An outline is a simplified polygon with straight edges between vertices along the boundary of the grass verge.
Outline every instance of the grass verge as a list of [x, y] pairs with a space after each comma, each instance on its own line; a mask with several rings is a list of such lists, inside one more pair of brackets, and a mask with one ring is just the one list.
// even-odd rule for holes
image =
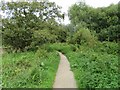
[[[47, 56], [43, 55], [45, 56], [42, 57], [39, 49], [37, 52], [29, 52], [15, 53], [5, 54], [4, 53], [2, 62], [3, 64], [2, 70], [3, 75], [2, 80], [3, 88], [52, 88], [53, 83], [55, 78], [55, 76], [59, 62], [59, 57], [57, 53], [55, 52], [51, 52], [47, 53]], [[41, 57], [39, 57], [40, 55]]]

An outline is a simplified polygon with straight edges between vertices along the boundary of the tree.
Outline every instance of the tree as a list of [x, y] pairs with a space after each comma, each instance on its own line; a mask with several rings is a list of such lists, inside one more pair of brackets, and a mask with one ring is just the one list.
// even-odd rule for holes
[[[82, 2], [75, 4], [69, 8], [69, 17], [71, 21], [71, 24], [75, 25], [74, 26], [74, 27], [82, 25], [80, 26], [90, 29], [92, 31], [96, 31], [96, 32], [98, 35], [99, 40], [103, 41], [106, 40], [115, 41], [113, 40], [117, 41], [119, 37], [118, 38], [119, 34], [118, 36], [119, 30], [117, 28], [120, 24], [119, 17], [118, 4], [115, 5], [113, 4], [107, 7], [95, 8], [91, 7], [87, 5], [83, 2]], [[114, 34], [109, 34], [112, 33]]]
[[[26, 47], [30, 46], [33, 41], [32, 38], [34, 36], [34, 32], [40, 30], [46, 30], [47, 27], [54, 27], [56, 25], [58, 26], [59, 24], [55, 21], [56, 19], [60, 20], [62, 18], [62, 14], [60, 10], [60, 7], [55, 4], [54, 2], [50, 2], [46, 0], [44, 0], [40, 2], [15, 2], [9, 3], [11, 2], [3, 3], [2, 10], [3, 12], [7, 13], [7, 18], [5, 18], [2, 20], [3, 24], [2, 28], [3, 38], [4, 45], [8, 45], [11, 46], [16, 49], [21, 49], [21, 50], [25, 48]], [[49, 23], [50, 19], [52, 23]]]

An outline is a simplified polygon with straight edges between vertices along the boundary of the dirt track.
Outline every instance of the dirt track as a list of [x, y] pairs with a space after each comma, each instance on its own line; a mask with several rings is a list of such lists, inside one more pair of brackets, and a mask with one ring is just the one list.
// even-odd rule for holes
[[59, 53], [61, 59], [60, 60], [60, 61], [57, 73], [56, 74], [56, 78], [54, 83], [53, 88], [77, 88], [75, 79], [74, 78], [73, 72], [71, 71], [70, 70], [70, 65], [66, 57], [61, 53]]

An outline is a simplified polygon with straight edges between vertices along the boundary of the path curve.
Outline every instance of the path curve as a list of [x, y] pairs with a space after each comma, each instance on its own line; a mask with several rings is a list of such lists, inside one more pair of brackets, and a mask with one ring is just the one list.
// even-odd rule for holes
[[77, 88], [76, 82], [74, 78], [74, 76], [72, 71], [70, 71], [70, 64], [67, 59], [63, 54], [59, 52], [60, 57], [60, 61], [57, 73], [56, 74], [55, 82], [54, 83], [53, 88]]

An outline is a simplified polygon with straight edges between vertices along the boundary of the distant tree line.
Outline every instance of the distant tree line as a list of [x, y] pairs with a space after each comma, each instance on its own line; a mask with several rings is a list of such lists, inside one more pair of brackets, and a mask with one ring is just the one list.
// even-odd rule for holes
[[9, 3], [11, 2], [5, 2], [7, 3], [2, 2], [3, 6], [2, 4], [1, 10], [6, 13], [7, 17], [2, 19], [2, 30], [3, 45], [6, 47], [10, 47], [15, 50], [36, 49], [40, 46], [47, 43], [65, 42], [73, 44], [81, 44], [87, 42], [87, 44], [93, 45], [94, 44], [96, 40], [105, 41], [113, 41], [118, 42], [120, 37], [120, 29], [119, 31], [120, 25], [120, 12], [118, 11], [119, 6], [118, 4], [114, 5], [113, 4], [107, 7], [97, 8], [93, 8], [87, 5], [83, 2], [80, 2], [75, 4], [70, 7], [68, 13], [71, 23], [67, 25], [65, 25], [61, 24], [61, 20], [64, 19], [64, 15], [61, 11], [61, 7], [57, 5], [53, 2], [49, 2], [48, 0], [43, 0], [40, 2], [33, 1], [29, 2], [15, 2]]
[[99, 40], [102, 41], [114, 41], [118, 42], [118, 41], [120, 34], [120, 29], [119, 31], [120, 25], [120, 14], [119, 10], [120, 10], [119, 8], [118, 10], [119, 4], [114, 5], [114, 4], [109, 5], [111, 6], [98, 8], [93, 8], [87, 5], [83, 2], [80, 2], [75, 4], [69, 8], [69, 17], [71, 21], [71, 24], [75, 26], [73, 27], [84, 27], [90, 29], [90, 31], [92, 31], [96, 32]]

